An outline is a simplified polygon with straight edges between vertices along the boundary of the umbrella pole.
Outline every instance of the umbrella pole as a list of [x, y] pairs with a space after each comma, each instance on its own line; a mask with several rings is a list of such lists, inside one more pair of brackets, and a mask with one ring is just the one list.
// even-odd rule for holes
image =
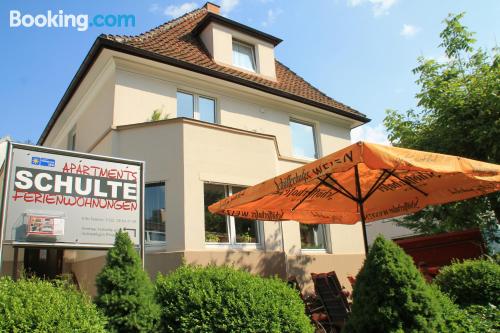
[[285, 250], [284, 236], [282, 222], [281, 220], [279, 223], [280, 224], [281, 240], [282, 250], [284, 254], [285, 264], [285, 271], [286, 279], [288, 282], [289, 272], [289, 268], [288, 257], [286, 249]]
[[368, 255], [368, 244], [366, 228], [366, 224], [364, 211], [363, 200], [361, 190], [360, 181], [359, 176], [358, 165], [355, 165], [354, 169], [355, 175], [355, 182], [356, 188], [357, 202], [360, 214], [362, 224], [363, 234], [364, 243], [365, 255]]
[[361, 202], [360, 207], [360, 212], [362, 225], [363, 233], [364, 244], [365, 254], [368, 255], [368, 242], [367, 238], [366, 225], [365, 218], [363, 210], [363, 205]]

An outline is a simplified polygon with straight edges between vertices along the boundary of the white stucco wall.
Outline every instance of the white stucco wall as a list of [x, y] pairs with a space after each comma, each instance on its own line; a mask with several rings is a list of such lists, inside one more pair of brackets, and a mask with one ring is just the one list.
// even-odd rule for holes
[[151, 119], [152, 114], [156, 110], [162, 111], [162, 116], [172, 118], [176, 116], [176, 87], [167, 81], [133, 72], [120, 69], [116, 71], [116, 77], [115, 98], [113, 122], [114, 126], [146, 122]]
[[[276, 175], [301, 166], [308, 161], [293, 158], [290, 125], [290, 117], [314, 124], [319, 154], [324, 156], [349, 144], [350, 122], [302, 104], [267, 96], [263, 93], [201, 75], [164, 66], [147, 66], [144, 61], [134, 62], [129, 59], [113, 58], [105, 75], [101, 75], [102, 82], [96, 80], [93, 94], [83, 95], [79, 103], [71, 102], [67, 112], [62, 117], [67, 123], [57, 123], [47, 145], [66, 142], [67, 132], [76, 124], [79, 150], [146, 161], [146, 182], [166, 181], [167, 243], [166, 251], [204, 250], [203, 182], [211, 182], [249, 186]], [[218, 126], [189, 123], [176, 120], [136, 126], [149, 120], [154, 110], [159, 110], [170, 119], [176, 118], [176, 93], [178, 89], [214, 98], [216, 102], [216, 117], [224, 128]], [[340, 226], [328, 225], [331, 252], [341, 254], [363, 253], [362, 233], [359, 226]], [[285, 250], [291, 255], [301, 254], [299, 224], [294, 222], [284, 222], [283, 229]], [[264, 223], [265, 250], [280, 251], [282, 247], [280, 223]], [[238, 133], [239, 129], [250, 133]], [[99, 74], [89, 73], [97, 78]]]
[[165, 203], [166, 219], [166, 239], [168, 251], [179, 251], [185, 248], [185, 239], [184, 235], [190, 227], [190, 221], [185, 218], [185, 198], [183, 148], [183, 141], [182, 126], [178, 123], [171, 124], [153, 124], [149, 126], [126, 129], [114, 132], [115, 151], [114, 155], [121, 157], [145, 161], [145, 183], [160, 182], [165, 182], [166, 192]]
[[[199, 250], [205, 248], [204, 222], [204, 205], [203, 201], [204, 191], [204, 183], [208, 182], [249, 186], [271, 177], [276, 174], [277, 158], [273, 140], [259, 138], [243, 134], [234, 133], [201, 125], [189, 124], [183, 124], [184, 147], [184, 185], [186, 189], [184, 199], [185, 218], [189, 223], [189, 232], [186, 232], [186, 250]], [[272, 234], [271, 226], [267, 226], [266, 234]]]
[[160, 110], [164, 116], [171, 118], [176, 117], [176, 92], [180, 90], [214, 98], [216, 102], [216, 117], [221, 125], [232, 127], [258, 133], [274, 135], [277, 139], [280, 156], [293, 157], [290, 125], [290, 118], [299, 119], [315, 126], [318, 153], [323, 156], [350, 144], [350, 130], [348, 122], [340, 122], [335, 118], [317, 114], [307, 107], [300, 108], [292, 105], [282, 104], [228, 88], [215, 86], [202, 80], [195, 81], [173, 74], [166, 73], [162, 75], [148, 76], [137, 73], [133, 70], [118, 68], [116, 75], [115, 100], [113, 125], [118, 126], [148, 121], [154, 110]]

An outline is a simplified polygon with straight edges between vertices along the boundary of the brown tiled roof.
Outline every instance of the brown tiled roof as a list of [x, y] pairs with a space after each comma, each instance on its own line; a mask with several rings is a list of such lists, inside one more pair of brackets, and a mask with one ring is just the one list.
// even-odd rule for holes
[[168, 22], [140, 35], [135, 36], [103, 35], [103, 38], [162, 56], [174, 59], [198, 67], [224, 74], [240, 79], [239, 82], [246, 82], [268, 88], [309, 101], [320, 107], [324, 106], [326, 110], [336, 109], [347, 115], [351, 114], [355, 119], [365, 118], [365, 115], [331, 98], [313, 86], [280, 62], [276, 60], [276, 69], [277, 81], [269, 80], [260, 76], [221, 65], [214, 61], [198, 37], [192, 33], [196, 26], [208, 15], [215, 15], [203, 7]]

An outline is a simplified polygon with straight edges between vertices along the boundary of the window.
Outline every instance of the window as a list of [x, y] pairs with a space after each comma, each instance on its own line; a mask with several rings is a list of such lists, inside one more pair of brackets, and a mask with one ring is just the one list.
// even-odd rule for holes
[[177, 92], [177, 117], [195, 118], [194, 117], [194, 97], [193, 95], [181, 92]]
[[325, 225], [318, 225], [300, 224], [300, 228], [301, 246], [302, 249], [326, 249], [325, 232]]
[[201, 120], [207, 122], [215, 123], [215, 100], [211, 98], [189, 93], [177, 91], [177, 117], [183, 117]]
[[233, 40], [232, 46], [233, 50], [233, 65], [256, 73], [256, 64], [254, 50], [253, 46], [246, 44]]
[[294, 120], [290, 120], [290, 125], [292, 138], [293, 156], [301, 158], [315, 159], [317, 156], [316, 145], [314, 131], [314, 125]]
[[70, 150], [75, 151], [76, 147], [76, 129], [74, 128], [69, 132], [68, 137], [68, 142], [67, 146], [68, 150]]
[[145, 219], [145, 234], [146, 242], [151, 243], [165, 242], [165, 223], [166, 219], [165, 212], [165, 183], [160, 183], [146, 184], [145, 189], [145, 207], [144, 211]]
[[223, 216], [212, 214], [208, 211], [208, 206], [226, 197], [236, 193], [244, 189], [243, 187], [232, 186], [213, 184], [204, 184], [204, 191], [205, 219], [205, 241], [208, 243], [231, 244], [256, 244], [260, 243], [260, 225], [257, 221], [237, 218], [230, 216]]

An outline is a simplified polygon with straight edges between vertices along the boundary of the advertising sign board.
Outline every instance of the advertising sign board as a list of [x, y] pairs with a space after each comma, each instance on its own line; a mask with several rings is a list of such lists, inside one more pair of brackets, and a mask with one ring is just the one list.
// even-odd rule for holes
[[10, 143], [11, 148], [7, 155], [5, 170], [4, 202], [2, 227], [4, 244], [66, 247], [89, 248], [107, 248], [113, 245], [116, 232], [122, 230], [128, 232], [133, 243], [139, 246], [142, 238], [143, 200], [143, 162], [92, 155], [33, 146]]

